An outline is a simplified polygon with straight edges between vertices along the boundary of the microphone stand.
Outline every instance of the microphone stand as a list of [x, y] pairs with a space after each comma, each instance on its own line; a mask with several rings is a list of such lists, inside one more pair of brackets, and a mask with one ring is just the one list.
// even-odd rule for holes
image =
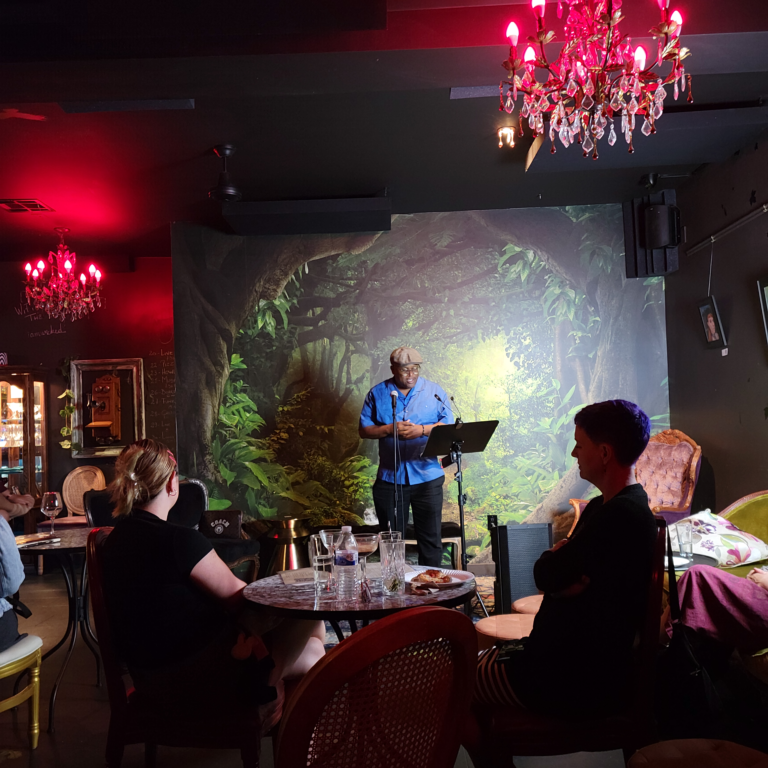
[[398, 499], [397, 486], [398, 458], [398, 439], [397, 428], [396, 411], [398, 398], [396, 390], [391, 390], [392, 410], [393, 435], [394, 467], [393, 490], [393, 499], [395, 530], [399, 530], [397, 524]]

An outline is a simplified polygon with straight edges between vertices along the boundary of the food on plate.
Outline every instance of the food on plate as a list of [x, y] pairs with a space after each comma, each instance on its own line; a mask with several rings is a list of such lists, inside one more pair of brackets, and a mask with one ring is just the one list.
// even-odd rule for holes
[[450, 576], [439, 570], [433, 569], [429, 569], [417, 575], [412, 581], [427, 583], [450, 583], [452, 579]]

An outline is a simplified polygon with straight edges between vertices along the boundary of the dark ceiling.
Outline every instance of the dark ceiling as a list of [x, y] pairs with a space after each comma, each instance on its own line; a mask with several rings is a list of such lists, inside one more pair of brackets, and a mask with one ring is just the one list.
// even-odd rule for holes
[[[394, 212], [497, 208], [621, 201], [645, 193], [641, 178], [651, 172], [660, 173], [660, 186], [676, 186], [703, 164], [720, 161], [757, 139], [768, 124], [768, 110], [757, 101], [768, 94], [768, 2], [754, 0], [728, 5], [712, 0], [681, 0], [674, 4], [685, 16], [684, 42], [690, 48], [696, 111], [685, 108], [661, 118], [658, 135], [636, 140], [637, 153], [629, 156], [624, 145], [603, 146], [599, 161], [585, 160], [574, 146], [551, 157], [547, 143], [525, 174], [528, 136], [514, 149], [499, 150], [495, 132], [511, 118], [497, 109], [497, 97], [451, 98], [451, 88], [498, 85], [507, 51], [501, 35], [513, 17], [529, 32], [534, 26], [527, 6], [478, 0], [388, 0], [292, 1], [290, 14], [282, 1], [133, 2], [128, 17], [91, 0], [0, 0], [0, 198], [36, 199], [55, 210], [44, 213], [0, 213], [0, 259], [14, 259], [54, 246], [53, 227], [69, 226], [71, 247], [81, 250], [168, 256], [168, 222], [184, 220], [223, 226], [219, 205], [206, 197], [216, 180], [220, 165], [210, 148], [225, 141], [239, 147], [229, 167], [246, 201], [363, 196], [389, 190]], [[640, 39], [659, 14], [655, 0], [624, 0], [625, 30]]]

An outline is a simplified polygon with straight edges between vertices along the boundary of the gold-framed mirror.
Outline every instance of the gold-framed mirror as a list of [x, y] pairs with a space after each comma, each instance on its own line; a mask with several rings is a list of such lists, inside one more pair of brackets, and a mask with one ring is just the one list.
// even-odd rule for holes
[[72, 457], [77, 458], [87, 458], [117, 456], [125, 446], [145, 437], [143, 362], [141, 358], [99, 360], [72, 360], [71, 365], [71, 383], [75, 410], [72, 425]]

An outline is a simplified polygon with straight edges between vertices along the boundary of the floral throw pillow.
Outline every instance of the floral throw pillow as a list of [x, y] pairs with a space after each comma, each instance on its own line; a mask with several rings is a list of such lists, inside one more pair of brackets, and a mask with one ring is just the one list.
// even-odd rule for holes
[[[706, 555], [715, 558], [721, 567], [734, 567], [760, 561], [768, 558], [768, 544], [753, 535], [741, 530], [728, 520], [712, 513], [710, 510], [705, 510], [682, 520], [678, 523], [686, 522], [692, 524], [692, 542], [694, 554]], [[676, 549], [676, 526], [672, 526], [670, 532], [674, 549]]]

